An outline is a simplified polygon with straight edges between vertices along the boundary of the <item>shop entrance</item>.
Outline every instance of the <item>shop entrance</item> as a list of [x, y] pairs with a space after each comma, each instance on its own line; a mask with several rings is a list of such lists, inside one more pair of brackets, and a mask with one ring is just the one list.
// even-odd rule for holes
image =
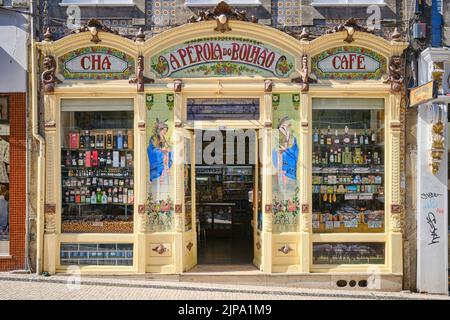
[[252, 222], [254, 215], [254, 201], [253, 197], [256, 184], [255, 178], [256, 134], [255, 130], [196, 130], [196, 155], [195, 178], [197, 229], [197, 254], [198, 264], [251, 264], [253, 259], [253, 231]]

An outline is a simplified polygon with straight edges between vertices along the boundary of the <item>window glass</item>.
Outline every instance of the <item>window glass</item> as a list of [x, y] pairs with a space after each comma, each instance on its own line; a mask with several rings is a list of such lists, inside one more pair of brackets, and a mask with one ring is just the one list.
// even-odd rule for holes
[[133, 176], [134, 161], [133, 111], [62, 111], [61, 116], [62, 129], [61, 134], [61, 146], [62, 213], [61, 232], [122, 233], [133, 233], [134, 175]]
[[313, 212], [312, 216], [313, 232], [318, 233], [374, 232], [383, 232], [385, 226], [384, 203], [384, 112], [382, 99], [374, 99], [365, 101], [350, 99], [318, 99], [313, 101], [313, 133], [312, 172]]
[[385, 264], [385, 243], [349, 243], [313, 243], [313, 264]]

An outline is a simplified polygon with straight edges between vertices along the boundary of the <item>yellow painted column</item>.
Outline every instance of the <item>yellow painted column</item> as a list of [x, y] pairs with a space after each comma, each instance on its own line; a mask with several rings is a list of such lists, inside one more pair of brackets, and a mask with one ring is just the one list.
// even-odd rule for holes
[[262, 179], [263, 228], [262, 235], [262, 271], [269, 273], [272, 273], [272, 225], [273, 221], [272, 200], [272, 163], [271, 159], [272, 141], [272, 97], [271, 93], [266, 93], [264, 96], [264, 110], [263, 114], [264, 120], [264, 127], [262, 130], [262, 152], [260, 153], [262, 158], [262, 170], [263, 174]]
[[147, 254], [147, 243], [146, 238], [147, 226], [146, 201], [147, 196], [146, 187], [146, 157], [145, 153], [146, 147], [146, 103], [145, 94], [140, 93], [136, 96], [134, 105], [135, 109], [134, 130], [135, 134], [134, 143], [135, 144], [134, 153], [135, 175], [134, 180], [139, 183], [135, 183], [136, 188], [135, 192], [134, 217], [134, 232], [135, 236], [134, 247], [134, 264], [138, 273], [145, 273]]
[[391, 94], [388, 101], [388, 111], [389, 123], [388, 144], [390, 148], [386, 149], [389, 153], [389, 158], [390, 172], [386, 172], [390, 175], [390, 188], [388, 204], [389, 204], [389, 239], [387, 245], [389, 246], [388, 251], [388, 260], [392, 273], [401, 274], [403, 271], [402, 221], [402, 205], [400, 189], [400, 147], [401, 131], [400, 114], [401, 94]]
[[301, 94], [300, 115], [300, 155], [299, 159], [300, 163], [300, 187], [301, 218], [300, 221], [300, 263], [302, 272], [309, 272], [310, 260], [311, 253], [310, 250], [311, 246], [310, 244], [312, 200], [312, 194], [311, 190], [312, 182], [310, 173], [312, 169], [311, 158], [312, 151], [311, 140], [311, 125], [312, 120], [311, 115], [311, 107], [308, 94]]
[[[184, 228], [183, 209], [184, 194], [183, 190], [184, 180], [183, 167], [184, 163], [183, 154], [183, 137], [178, 132], [180, 124], [178, 116], [175, 120], [175, 136], [174, 165], [175, 193], [175, 212], [174, 216], [175, 228], [173, 252], [174, 256], [175, 273], [183, 273], [183, 258], [184, 254], [183, 245], [183, 226]], [[180, 115], [182, 106], [181, 99], [181, 93], [175, 93], [174, 108], [175, 106], [174, 114]]]
[[61, 189], [57, 187], [62, 185], [59, 181], [60, 146], [58, 133], [60, 129], [59, 121], [59, 114], [57, 104], [57, 97], [53, 94], [44, 94], [44, 105], [45, 111], [44, 120], [45, 124], [46, 154], [46, 159], [45, 163], [46, 169], [44, 219], [44, 242], [43, 246], [44, 250], [44, 266], [43, 271], [47, 271], [50, 274], [55, 274], [58, 263], [59, 255], [59, 236], [61, 228]]

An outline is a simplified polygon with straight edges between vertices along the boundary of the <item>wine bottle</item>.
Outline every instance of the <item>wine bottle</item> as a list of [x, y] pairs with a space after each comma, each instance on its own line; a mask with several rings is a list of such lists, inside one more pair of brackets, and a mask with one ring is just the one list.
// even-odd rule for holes
[[85, 143], [84, 132], [81, 132], [79, 139], [79, 148], [85, 148]]
[[97, 190], [96, 195], [96, 202], [97, 204], [101, 204], [102, 200], [102, 198], [101, 189], [99, 188], [95, 189]]
[[374, 145], [376, 142], [376, 134], [375, 130], [372, 130], [371, 139], [371, 141]]
[[329, 163], [334, 163], [334, 153], [333, 149], [330, 150]]
[[118, 131], [117, 136], [117, 149], [121, 150], [122, 148], [123, 150], [123, 138], [122, 131]]
[[78, 166], [80, 167], [84, 166], [84, 164], [82, 152], [79, 152], [78, 159]]
[[96, 194], [95, 191], [92, 191], [90, 201], [91, 204], [96, 204], [97, 202]]
[[357, 136], [356, 131], [354, 132], [353, 145], [357, 145], [358, 144], [358, 140]]
[[89, 148], [90, 146], [90, 134], [89, 130], [85, 130], [85, 137], [84, 135], [85, 141], [85, 148]]
[[331, 145], [332, 143], [332, 139], [330, 131], [330, 126], [328, 126], [327, 135], [327, 141], [326, 139], [327, 145]]
[[338, 164], [342, 163], [342, 155], [341, 150], [339, 147], [337, 154], [337, 163], [340, 163]]

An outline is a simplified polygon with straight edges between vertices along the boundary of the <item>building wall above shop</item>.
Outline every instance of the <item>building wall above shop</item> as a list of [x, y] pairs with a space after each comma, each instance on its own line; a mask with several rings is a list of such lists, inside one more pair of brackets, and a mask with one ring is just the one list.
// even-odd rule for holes
[[[308, 27], [311, 35], [315, 37], [324, 33], [326, 29], [343, 23], [350, 18], [356, 18], [361, 25], [366, 25], [379, 11], [380, 17], [380, 29], [375, 30], [375, 33], [387, 38], [392, 31], [394, 27], [403, 28], [402, 21], [405, 1], [391, 0], [384, 0], [383, 5], [363, 6], [359, 5], [315, 6], [313, 0], [259, 0], [260, 5], [242, 5], [234, 6], [239, 10], [246, 10], [248, 16], [254, 16], [258, 18], [260, 24], [268, 25], [297, 36], [301, 33], [303, 27]], [[153, 36], [173, 27], [185, 24], [190, 17], [197, 14], [199, 10], [212, 10], [211, 5], [194, 6], [186, 4], [186, 0], [134, 0], [134, 6], [119, 7], [105, 6], [80, 6], [81, 23], [85, 23], [89, 18], [96, 18], [123, 35], [132, 38], [141, 27], [148, 36]], [[39, 0], [39, 11], [42, 16], [40, 23], [40, 38], [43, 39], [44, 27], [47, 24], [57, 39], [69, 33], [70, 29], [65, 22], [73, 8], [60, 5], [61, 0], [55, 1]], [[48, 18], [46, 23], [44, 18]], [[212, 1], [203, 1], [207, 3]]]

